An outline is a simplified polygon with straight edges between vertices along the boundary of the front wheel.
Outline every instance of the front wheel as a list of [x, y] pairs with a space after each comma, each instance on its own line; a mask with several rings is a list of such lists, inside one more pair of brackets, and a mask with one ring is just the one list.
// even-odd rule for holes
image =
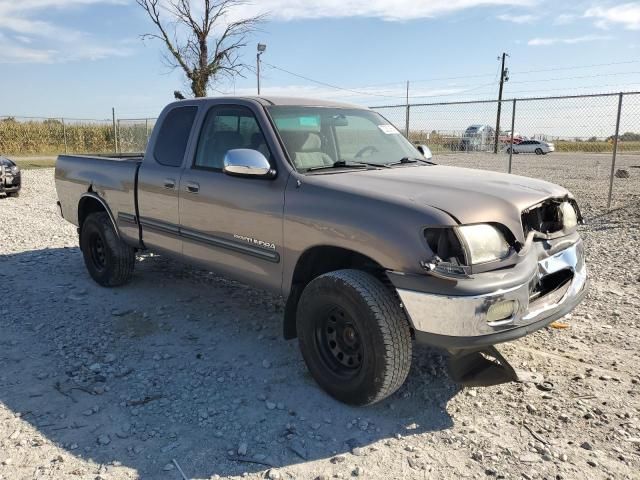
[[87, 270], [94, 281], [103, 286], [110, 287], [122, 285], [128, 282], [132, 278], [135, 262], [135, 250], [120, 239], [117, 234], [109, 216], [106, 212], [97, 212], [89, 215], [82, 225], [80, 244]]
[[408, 321], [397, 297], [379, 280], [366, 272], [357, 270], [339, 270], [319, 276], [307, 285], [300, 298], [297, 314], [297, 329], [301, 351], [306, 364], [314, 378], [322, 388], [335, 398], [343, 402], [354, 405], [367, 405], [380, 401], [395, 392], [404, 382], [410, 369], [412, 350], [412, 340]]
[[543, 153], [542, 149], [541, 148], [537, 148], [535, 151], [536, 155], [542, 155]]

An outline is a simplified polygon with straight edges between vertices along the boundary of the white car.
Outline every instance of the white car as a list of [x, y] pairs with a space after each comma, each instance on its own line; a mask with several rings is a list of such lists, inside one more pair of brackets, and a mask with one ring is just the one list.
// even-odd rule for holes
[[517, 154], [522, 153], [534, 153], [538, 155], [543, 155], [555, 151], [555, 147], [553, 143], [535, 140], [525, 140], [517, 144], [515, 144], [511, 147], [507, 146], [506, 152], [510, 154], [510, 149], [513, 148], [513, 153]]

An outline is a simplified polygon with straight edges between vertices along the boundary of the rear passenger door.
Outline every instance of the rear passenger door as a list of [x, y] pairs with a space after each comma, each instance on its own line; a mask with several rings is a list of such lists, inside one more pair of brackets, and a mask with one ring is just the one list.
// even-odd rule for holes
[[171, 254], [182, 254], [182, 241], [179, 235], [179, 187], [185, 158], [197, 112], [197, 106], [190, 106], [177, 106], [165, 113], [161, 120], [160, 128], [151, 140], [150, 145], [154, 145], [153, 151], [147, 152], [138, 174], [138, 194], [139, 222], [142, 228], [142, 236], [145, 247]]
[[180, 214], [184, 256], [188, 260], [203, 264], [220, 274], [275, 291], [280, 291], [282, 275], [282, 239], [284, 195], [288, 172], [283, 169], [272, 179], [235, 177], [223, 173], [225, 155], [229, 150], [243, 148], [261, 151], [275, 169], [276, 163], [272, 157], [273, 146], [268, 144], [259, 121], [250, 107], [240, 105], [226, 104], [214, 106], [206, 113], [195, 149], [195, 154], [182, 176], [180, 186]]

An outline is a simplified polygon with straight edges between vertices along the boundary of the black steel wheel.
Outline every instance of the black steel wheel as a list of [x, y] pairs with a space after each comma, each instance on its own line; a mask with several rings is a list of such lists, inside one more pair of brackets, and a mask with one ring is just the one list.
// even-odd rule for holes
[[340, 306], [328, 307], [326, 315], [319, 316], [316, 326], [316, 347], [320, 353], [327, 368], [342, 376], [352, 376], [357, 374], [362, 362], [363, 350], [359, 332], [355, 323], [348, 313]]
[[119, 238], [110, 218], [106, 212], [97, 212], [88, 216], [81, 226], [80, 245], [87, 270], [93, 279], [101, 285], [109, 287], [121, 285], [128, 282], [132, 278], [135, 262], [135, 250]]
[[94, 268], [98, 271], [103, 271], [106, 267], [106, 259], [105, 246], [101, 235], [97, 232], [93, 232], [88, 240], [90, 257]]
[[301, 295], [296, 316], [298, 337], [302, 355], [313, 377], [324, 390], [340, 401], [355, 405], [368, 405], [379, 401], [394, 393], [404, 382], [410, 368], [412, 343], [408, 320], [394, 292], [371, 274], [357, 270], [339, 270], [319, 276], [308, 284]]

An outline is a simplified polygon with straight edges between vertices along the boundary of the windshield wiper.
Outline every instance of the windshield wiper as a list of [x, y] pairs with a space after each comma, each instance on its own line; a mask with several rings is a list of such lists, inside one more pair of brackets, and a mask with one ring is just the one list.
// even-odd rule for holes
[[400, 161], [387, 163], [386, 162], [385, 166], [390, 166], [404, 164], [421, 163], [429, 165], [436, 165], [436, 163], [429, 161], [425, 159], [414, 157], [404, 157], [399, 160]]
[[305, 170], [307, 172], [311, 171], [315, 171], [328, 169], [341, 168], [361, 168], [368, 169], [386, 167], [388, 166], [384, 164], [378, 164], [366, 162], [348, 162], [344, 160], [339, 160], [330, 165], [327, 165], [311, 167]]

